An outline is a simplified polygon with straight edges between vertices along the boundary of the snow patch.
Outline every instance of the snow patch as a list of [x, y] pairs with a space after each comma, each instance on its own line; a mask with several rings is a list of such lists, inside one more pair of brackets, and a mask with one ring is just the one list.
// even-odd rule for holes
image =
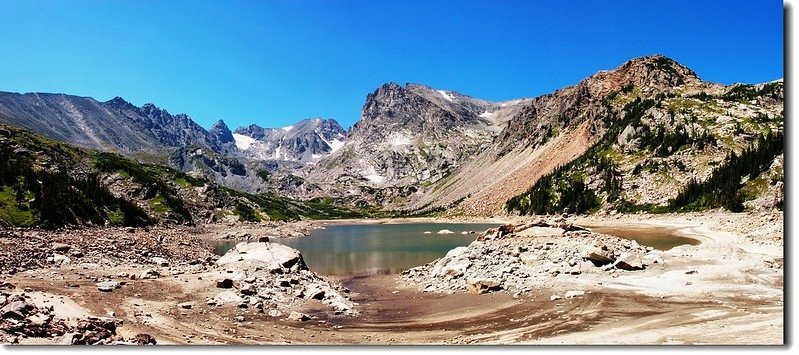
[[275, 155], [274, 159], [279, 160], [280, 158], [280, 151], [282, 146], [278, 146], [275, 152]]
[[345, 145], [345, 142], [337, 139], [333, 139], [333, 140], [329, 142], [325, 141], [331, 149], [331, 153], [332, 153], [338, 150]]
[[486, 109], [486, 111], [480, 114], [479, 117], [484, 118], [489, 118], [493, 116], [495, 114], [492, 112], [488, 112]]
[[441, 94], [445, 99], [451, 102], [454, 102], [454, 97], [450, 94], [443, 90], [437, 90], [437, 92]]
[[289, 131], [293, 129], [293, 125], [289, 125], [291, 126], [284, 127], [282, 128], [283, 130], [288, 132]]
[[322, 155], [317, 154], [313, 154], [310, 156], [314, 159], [318, 159], [322, 157]]
[[385, 177], [382, 176], [377, 174], [370, 174], [364, 176], [365, 178], [374, 183], [380, 184], [381, 183], [385, 180]]
[[232, 133], [237, 148], [243, 150], [247, 150], [256, 141], [254, 138], [244, 135], [236, 133]]
[[518, 100], [513, 100], [504, 102], [500, 104], [501, 107], [505, 107], [515, 105], [523, 101], [523, 99], [516, 99]]

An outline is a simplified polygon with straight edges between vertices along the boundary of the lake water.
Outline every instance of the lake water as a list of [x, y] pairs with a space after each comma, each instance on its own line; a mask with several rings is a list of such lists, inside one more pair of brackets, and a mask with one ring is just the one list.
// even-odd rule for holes
[[[334, 225], [321, 229], [313, 230], [309, 236], [289, 239], [277, 238], [270, 241], [283, 244], [299, 250], [302, 254], [305, 262], [312, 270], [325, 275], [354, 275], [398, 273], [404, 270], [425, 264], [443, 256], [453, 248], [470, 244], [482, 232], [500, 224], [487, 224], [419, 223], [417, 224], [376, 224]], [[666, 250], [678, 245], [699, 243], [693, 239], [673, 236], [670, 230], [632, 230], [601, 228], [592, 228], [596, 232], [610, 234], [629, 239], [633, 239], [644, 245]], [[240, 241], [226, 241], [215, 246], [215, 253], [222, 255]], [[443, 229], [451, 230], [454, 234], [436, 234]], [[473, 234], [460, 234], [465, 231], [473, 231]]]

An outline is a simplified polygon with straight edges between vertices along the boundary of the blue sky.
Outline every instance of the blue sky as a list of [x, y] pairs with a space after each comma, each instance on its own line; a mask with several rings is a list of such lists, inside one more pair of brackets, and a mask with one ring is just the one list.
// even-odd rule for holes
[[58, 92], [93, 97], [103, 102], [119, 95], [137, 105], [151, 102], [173, 113], [187, 113], [206, 128], [221, 117], [233, 128], [252, 123], [277, 128], [308, 117], [336, 118], [346, 129], [357, 120], [367, 94], [386, 82], [421, 83], [489, 100], [503, 100], [541, 95], [574, 83], [599, 70], [613, 68], [634, 57], [662, 53], [690, 67], [703, 79], [722, 83], [771, 81], [783, 76], [783, 1], [711, 0], [645, 1], [442, 1], [351, 0], [221, 1], [163, 1], [141, 0], [114, 1], [0, 0], [0, 90], [19, 92]]

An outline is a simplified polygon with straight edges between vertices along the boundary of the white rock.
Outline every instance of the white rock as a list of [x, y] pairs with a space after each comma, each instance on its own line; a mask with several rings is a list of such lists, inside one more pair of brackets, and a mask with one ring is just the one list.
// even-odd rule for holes
[[229, 290], [218, 293], [215, 297], [214, 301], [215, 300], [217, 305], [221, 305], [227, 303], [240, 303], [244, 299], [234, 292]]
[[165, 258], [159, 257], [151, 257], [148, 261], [149, 263], [154, 264], [161, 266], [167, 266], [170, 264], [169, 263]]
[[57, 265], [67, 265], [71, 262], [70, 258], [64, 255], [60, 254], [54, 254], [53, 258], [53, 262]]
[[443, 229], [439, 231], [436, 233], [440, 235], [447, 234], [454, 234], [454, 232], [450, 230], [446, 229]]
[[579, 290], [570, 290], [572, 291], [567, 291], [564, 295], [565, 298], [570, 299], [576, 297], [583, 296], [585, 293], [585, 291]]
[[299, 251], [284, 245], [273, 243], [251, 243], [241, 242], [228, 252], [217, 261], [217, 265], [223, 266], [234, 267], [239, 269], [252, 270], [259, 268], [265, 268], [269, 270], [276, 270], [282, 268], [290, 268], [298, 264], [299, 269], [306, 269], [305, 264]]
[[118, 282], [114, 281], [104, 281], [96, 284], [97, 287], [99, 291], [106, 292], [110, 292], [117, 288], [118, 288], [122, 285]]

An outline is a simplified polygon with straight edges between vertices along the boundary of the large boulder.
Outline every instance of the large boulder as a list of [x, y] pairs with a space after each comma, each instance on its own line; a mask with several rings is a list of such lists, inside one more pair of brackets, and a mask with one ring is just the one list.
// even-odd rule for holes
[[296, 265], [298, 269], [303, 270], [308, 269], [305, 264], [299, 251], [295, 249], [280, 244], [259, 242], [253, 243], [241, 242], [228, 252], [217, 261], [217, 265], [233, 267], [238, 269], [251, 270], [259, 268], [275, 271], [284, 268], [291, 268]]
[[582, 256], [583, 259], [591, 261], [594, 265], [599, 266], [610, 264], [614, 262], [615, 258], [612, 250], [599, 239], [596, 239], [583, 251]]
[[614, 265], [617, 269], [627, 270], [630, 271], [641, 270], [645, 268], [642, 254], [634, 251], [622, 253], [616, 261]]

